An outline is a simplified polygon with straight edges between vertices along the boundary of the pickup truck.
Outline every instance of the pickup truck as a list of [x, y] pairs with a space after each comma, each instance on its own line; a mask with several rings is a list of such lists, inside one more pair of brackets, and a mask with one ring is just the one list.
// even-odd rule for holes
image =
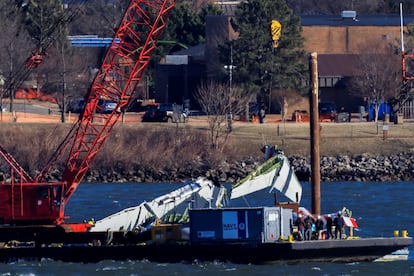
[[153, 106], [149, 107], [142, 117], [142, 122], [186, 122], [188, 118], [188, 114], [184, 111], [181, 105], [173, 104], [161, 104], [157, 106]]

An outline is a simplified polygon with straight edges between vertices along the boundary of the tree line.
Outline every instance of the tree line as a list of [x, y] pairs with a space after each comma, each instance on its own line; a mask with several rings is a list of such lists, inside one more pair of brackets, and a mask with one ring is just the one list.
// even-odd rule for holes
[[[6, 97], [10, 99], [30, 73], [32, 85], [46, 92], [56, 95], [63, 115], [69, 102], [85, 94], [94, 75], [94, 68], [99, 67], [105, 48], [71, 48], [66, 35], [96, 34], [102, 37], [112, 37], [129, 0], [112, 1], [102, 0], [86, 1], [36, 0], [15, 0], [0, 4], [0, 21], [4, 27], [0, 41], [0, 70], [5, 83], [1, 93], [1, 100]], [[316, 11], [328, 14], [336, 14], [345, 9], [353, 9], [360, 13], [394, 13], [398, 11], [399, 5], [392, 1], [369, 0], [365, 1], [259, 0], [252, 0], [239, 4], [231, 21], [232, 27], [239, 33], [239, 37], [219, 46], [218, 51], [222, 67], [214, 81], [224, 84], [231, 82], [235, 88], [251, 98], [252, 96], [269, 111], [271, 106], [282, 106], [288, 95], [286, 91], [297, 91], [302, 94], [307, 93], [308, 74], [299, 14]], [[223, 13], [216, 5], [206, 5], [200, 10], [196, 10], [191, 1], [178, 0], [176, 8], [172, 12], [169, 22], [147, 72], [151, 84], [155, 65], [165, 55], [183, 48], [197, 45], [205, 42], [204, 24], [207, 15], [218, 15]], [[272, 37], [269, 23], [276, 19], [281, 25], [281, 35], [276, 48]], [[366, 85], [366, 81], [355, 81], [351, 87], [361, 95], [378, 89]], [[40, 64], [27, 69], [27, 61], [39, 52], [43, 58]], [[394, 89], [390, 95], [381, 94], [379, 98], [389, 97], [397, 95], [398, 84], [386, 90]], [[409, 13], [414, 5], [414, 1], [404, 1], [405, 12]], [[360, 66], [360, 74], [373, 73], [372, 69]], [[380, 68], [385, 59], [379, 59], [376, 68]], [[235, 68], [231, 72], [223, 67], [225, 65]], [[136, 94], [139, 98], [143, 92], [138, 90]], [[387, 44], [380, 49], [390, 49]], [[367, 58], [372, 64], [376, 60]], [[380, 85], [379, 81], [373, 81], [375, 85]], [[361, 64], [368, 65], [362, 59]]]

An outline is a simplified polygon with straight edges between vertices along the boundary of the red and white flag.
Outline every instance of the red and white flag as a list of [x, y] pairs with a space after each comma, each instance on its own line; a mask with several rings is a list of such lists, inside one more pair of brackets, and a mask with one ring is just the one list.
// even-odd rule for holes
[[358, 228], [358, 225], [355, 218], [349, 217], [347, 217], [343, 216], [343, 218], [345, 226], [349, 227]]

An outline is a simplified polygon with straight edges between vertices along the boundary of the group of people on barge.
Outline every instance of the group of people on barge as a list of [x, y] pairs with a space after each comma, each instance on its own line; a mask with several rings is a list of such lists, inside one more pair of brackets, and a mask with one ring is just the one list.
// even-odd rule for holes
[[316, 218], [311, 215], [303, 216], [302, 214], [298, 214], [294, 225], [298, 230], [295, 234], [295, 239], [300, 241], [305, 240], [332, 239], [342, 239], [344, 231], [344, 221], [341, 210], [334, 215], [328, 214], [330, 215], [324, 216], [318, 215]]

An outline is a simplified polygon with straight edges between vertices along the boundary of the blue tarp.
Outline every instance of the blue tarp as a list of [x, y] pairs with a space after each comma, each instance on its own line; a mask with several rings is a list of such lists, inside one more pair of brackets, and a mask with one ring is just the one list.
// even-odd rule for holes
[[[384, 120], [386, 114], [390, 115], [391, 111], [391, 109], [390, 105], [386, 102], [382, 102], [379, 104], [378, 115], [378, 120]], [[368, 105], [367, 109], [368, 111], [368, 115], [369, 121], [373, 121], [375, 118], [375, 102], [370, 102]]]

